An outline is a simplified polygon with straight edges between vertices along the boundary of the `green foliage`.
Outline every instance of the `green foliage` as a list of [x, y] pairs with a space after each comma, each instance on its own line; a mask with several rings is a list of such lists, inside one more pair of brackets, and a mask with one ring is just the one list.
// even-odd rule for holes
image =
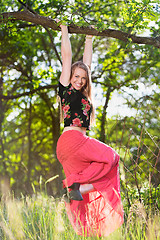
[[[56, 144], [61, 131], [59, 121], [59, 114], [56, 96], [58, 80], [60, 75], [61, 66], [54, 49], [60, 54], [60, 38], [57, 32], [50, 31], [51, 35], [41, 26], [33, 26], [29, 23], [8, 21], [7, 23], [3, 21], [0, 27], [0, 158], [1, 190], [3, 185], [9, 190], [13, 190], [16, 196], [20, 196], [21, 191], [24, 195], [34, 193], [33, 197], [23, 197], [19, 200], [3, 200], [6, 194], [6, 190], [1, 193], [2, 200], [0, 207], [0, 239], [83, 239], [76, 235], [71, 226], [66, 215], [63, 201], [41, 194], [36, 195], [37, 189], [44, 190], [50, 195], [59, 196], [60, 184], [63, 177], [63, 172], [56, 158]], [[160, 81], [159, 72], [160, 63], [159, 58], [159, 50], [153, 47], [121, 42], [116, 40], [94, 37], [94, 52], [92, 72], [96, 99], [96, 124], [90, 135], [103, 141], [114, 148], [120, 155], [121, 192], [125, 213], [125, 222], [122, 228], [106, 239], [122, 240], [133, 239], [160, 239], [159, 218], [160, 179], [159, 156], [159, 89], [158, 85]], [[150, 36], [157, 37], [159, 33], [159, 10], [157, 1], [121, 1], [109, 2], [96, 0], [82, 1], [38, 1], [22, 1], [36, 12], [44, 16], [57, 17], [65, 24], [75, 24], [83, 27], [93, 24], [97, 30], [101, 31], [110, 28], [138, 34], [147, 30]], [[82, 59], [84, 36], [71, 35], [71, 39], [74, 61]], [[131, 110], [130, 114], [121, 112], [117, 115], [114, 106], [109, 113], [110, 102], [114, 100], [115, 93], [125, 101], [124, 105]], [[23, 6], [17, 1], [4, 0], [0, 5], [0, 12], [22, 10]], [[55, 180], [53, 176], [59, 176]], [[7, 98], [2, 98], [3, 94]], [[99, 102], [97, 107], [97, 98]]]
[[[48, 190], [50, 194], [56, 195], [60, 188], [58, 184], [62, 179], [63, 173], [56, 157], [56, 144], [61, 131], [59, 121], [59, 112], [56, 98], [58, 81], [61, 69], [61, 64], [57, 57], [56, 49], [60, 56], [60, 41], [59, 34], [50, 30], [50, 34], [42, 27], [20, 21], [16, 22], [12, 21], [2, 22], [0, 28], [0, 65], [1, 71], [0, 102], [0, 158], [1, 162], [0, 173], [8, 177], [11, 188], [17, 194], [21, 193], [33, 193], [32, 185], [36, 190], [39, 186], [40, 175], [43, 183], [55, 175], [60, 175], [56, 183], [51, 183]], [[151, 46], [146, 46], [122, 42], [112, 39], [107, 39], [95, 36], [93, 45], [94, 49], [93, 65], [92, 69], [94, 86], [99, 102], [96, 113], [96, 124], [91, 134], [96, 138], [101, 139], [117, 150], [121, 157], [120, 170], [122, 181], [135, 191], [143, 189], [143, 184], [149, 181], [149, 175], [154, 186], [158, 186], [159, 178], [159, 166], [157, 162], [159, 149], [159, 139], [158, 135], [159, 129], [159, 109], [158, 105], [159, 97], [159, 50]], [[98, 31], [112, 28], [130, 33], [142, 33], [147, 30], [150, 36], [157, 37], [159, 33], [159, 22], [158, 18], [159, 10], [155, 2], [146, 0], [140, 2], [133, 0], [128, 2], [122, 1], [109, 2], [96, 0], [82, 1], [42, 1], [22, 1], [34, 11], [44, 16], [61, 19], [64, 24], [74, 24], [84, 27], [93, 24]], [[108, 108], [116, 93], [125, 100], [125, 105], [132, 111], [131, 116], [127, 114], [116, 116], [114, 107], [109, 113]], [[71, 35], [73, 55], [73, 62], [82, 59], [85, 36]], [[17, 1], [5, 1], [1, 5], [1, 12], [8, 11], [22, 11], [24, 7]], [[9, 99], [1, 98], [2, 94]]]
[[142, 188], [141, 188], [139, 192], [137, 188], [130, 187], [130, 185], [124, 185], [122, 182], [122, 188], [124, 189], [124, 193], [122, 190], [121, 198], [122, 196], [123, 205], [126, 216], [128, 216], [129, 210], [130, 212], [130, 207], [136, 202], [142, 204], [143, 204], [146, 214], [150, 215], [152, 213], [150, 212], [155, 213], [160, 210], [160, 205], [159, 201], [160, 193], [160, 186], [159, 184], [156, 188], [152, 185], [148, 186], [149, 185], [144, 183]]
[[[49, 36], [44, 32], [43, 32], [41, 27], [36, 29], [28, 27], [24, 28], [16, 28], [16, 34], [11, 34], [8, 30], [8, 26], [5, 26], [6, 32], [2, 37], [0, 54], [2, 57], [0, 61], [1, 65], [2, 73], [1, 77], [5, 76], [3, 82], [2, 95], [14, 96], [25, 93], [23, 98], [15, 98], [13, 101], [9, 100], [4, 105], [5, 120], [3, 121], [2, 132], [3, 143], [1, 143], [0, 152], [1, 150], [1, 160], [5, 163], [1, 165], [1, 172], [4, 171], [3, 167], [5, 166], [5, 170], [11, 180], [11, 187], [18, 193], [19, 189], [24, 189], [23, 193], [28, 192], [30, 187], [26, 186], [28, 181], [33, 181], [36, 187], [38, 184], [39, 178], [42, 174], [44, 181], [53, 175], [53, 170], [56, 160], [55, 151], [55, 147], [59, 132], [55, 133], [54, 128], [56, 120], [58, 128], [58, 109], [54, 107], [56, 100], [56, 89], [57, 79], [59, 75], [56, 64], [54, 68], [50, 64], [51, 60], [55, 55], [54, 51], [50, 48]], [[42, 88], [51, 84], [51, 88], [50, 92]], [[41, 89], [34, 94], [26, 94], [31, 91], [36, 91], [36, 89]], [[9, 26], [10, 29], [13, 29], [13, 25], [17, 27], [15, 24]], [[16, 182], [17, 176], [19, 180]]]

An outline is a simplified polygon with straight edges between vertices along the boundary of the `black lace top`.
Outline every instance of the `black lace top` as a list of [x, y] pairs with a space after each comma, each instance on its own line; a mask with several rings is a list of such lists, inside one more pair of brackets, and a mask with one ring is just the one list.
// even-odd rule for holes
[[71, 84], [71, 82], [67, 87], [63, 86], [59, 81], [59, 93], [58, 93], [61, 98], [62, 110], [64, 114], [64, 127], [69, 126], [86, 127], [89, 131], [90, 127], [90, 117], [92, 109], [92, 107], [86, 96], [83, 95], [80, 91], [75, 89]]

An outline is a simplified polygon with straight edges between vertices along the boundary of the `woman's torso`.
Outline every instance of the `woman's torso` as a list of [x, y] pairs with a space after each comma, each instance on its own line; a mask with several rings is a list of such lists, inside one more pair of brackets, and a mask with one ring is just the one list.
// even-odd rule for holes
[[75, 130], [80, 132], [86, 135], [86, 128], [84, 127], [80, 127], [70, 126], [66, 126], [68, 127], [64, 127], [63, 132], [63, 133], [70, 130]]
[[73, 88], [71, 84], [68, 84], [70, 85], [66, 87], [59, 83], [59, 95], [61, 98], [61, 102], [63, 114], [65, 131], [70, 129], [74, 129], [74, 127], [76, 127], [78, 131], [85, 132], [85, 131], [90, 129], [90, 117], [92, 110], [92, 106], [88, 99], [79, 91]]

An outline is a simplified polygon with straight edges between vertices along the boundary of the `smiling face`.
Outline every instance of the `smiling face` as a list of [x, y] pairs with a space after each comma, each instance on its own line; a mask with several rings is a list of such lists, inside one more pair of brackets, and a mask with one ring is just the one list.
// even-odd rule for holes
[[86, 84], [87, 80], [87, 74], [85, 70], [81, 68], [77, 67], [76, 67], [71, 78], [71, 83], [73, 87], [77, 90], [81, 90]]

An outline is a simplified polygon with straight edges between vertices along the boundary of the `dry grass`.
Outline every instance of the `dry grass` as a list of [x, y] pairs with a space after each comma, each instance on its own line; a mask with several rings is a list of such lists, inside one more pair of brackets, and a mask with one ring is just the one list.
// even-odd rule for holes
[[[0, 208], [0, 240], [25, 240], [29, 239], [36, 240], [69, 240], [84, 239], [93, 240], [93, 238], [88, 238], [77, 236], [74, 231], [66, 215], [64, 203], [61, 199], [57, 200], [42, 194], [36, 195], [37, 196], [23, 198], [19, 200], [12, 198], [6, 199], [1, 201]], [[158, 211], [154, 214], [147, 214], [143, 205], [139, 202], [135, 202], [131, 207], [123, 225], [123, 226], [108, 237], [104, 238], [95, 237], [95, 239], [118, 240], [160, 240], [160, 214]]]

